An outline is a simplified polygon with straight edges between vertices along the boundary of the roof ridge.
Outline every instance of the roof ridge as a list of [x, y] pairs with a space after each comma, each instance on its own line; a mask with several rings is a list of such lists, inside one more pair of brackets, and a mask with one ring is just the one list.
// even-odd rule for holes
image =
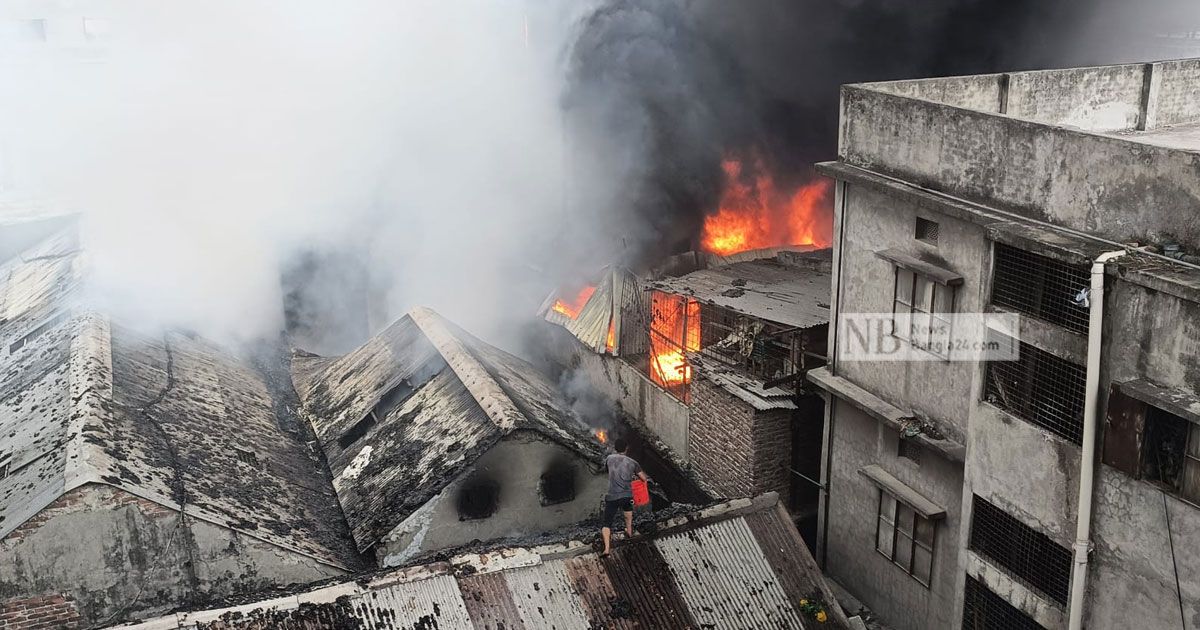
[[523, 415], [516, 405], [482, 364], [448, 328], [443, 318], [429, 307], [417, 307], [410, 311], [409, 315], [446, 361], [472, 396], [496, 426], [506, 433], [512, 430]]
[[72, 416], [66, 429], [65, 493], [88, 482], [98, 481], [101, 475], [94, 460], [99, 449], [85, 438], [87, 420], [102, 418], [109, 421], [105, 400], [113, 400], [113, 383], [110, 322], [107, 317], [94, 312], [86, 311], [78, 319], [78, 331], [72, 341], [68, 358], [69, 368], [68, 375]]

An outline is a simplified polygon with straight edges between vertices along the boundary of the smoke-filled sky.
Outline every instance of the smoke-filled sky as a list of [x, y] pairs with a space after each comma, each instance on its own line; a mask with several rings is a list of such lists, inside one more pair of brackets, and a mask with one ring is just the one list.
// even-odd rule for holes
[[[485, 338], [513, 349], [517, 325], [551, 288], [584, 270], [614, 260], [638, 260], [689, 241], [720, 190], [720, 157], [731, 151], [757, 151], [782, 180], [804, 180], [811, 161], [833, 157], [838, 84], [851, 81], [1168, 57], [1149, 35], [1200, 29], [1200, 2], [1189, 0], [1042, 2], [1031, 0], [473, 0], [355, 0], [339, 3], [310, 0], [0, 0], [0, 192], [8, 201], [38, 198], [85, 213], [95, 299], [116, 316], [151, 324], [182, 326], [228, 342], [273, 335], [283, 322], [280, 271], [311, 251], [351, 262], [311, 276], [304, 299], [326, 299], [315, 310], [361, 311], [362, 290], [368, 292], [376, 326], [419, 304], [429, 305]], [[364, 330], [330, 330], [330, 347], [352, 344]], [[369, 283], [352, 276], [369, 269]]]

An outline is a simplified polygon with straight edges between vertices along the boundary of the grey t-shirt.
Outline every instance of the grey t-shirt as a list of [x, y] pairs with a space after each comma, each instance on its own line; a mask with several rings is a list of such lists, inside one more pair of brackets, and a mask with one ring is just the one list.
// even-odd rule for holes
[[610, 501], [632, 497], [631, 483], [642, 469], [634, 459], [618, 453], [606, 457], [606, 465], [608, 470], [609, 486], [605, 499]]

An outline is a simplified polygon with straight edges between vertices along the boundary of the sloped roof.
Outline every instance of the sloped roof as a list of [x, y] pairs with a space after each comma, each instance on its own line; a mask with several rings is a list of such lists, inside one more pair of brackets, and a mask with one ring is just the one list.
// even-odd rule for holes
[[830, 249], [802, 253], [787, 251], [779, 252], [775, 258], [749, 260], [697, 270], [682, 276], [656, 280], [649, 283], [650, 288], [670, 293], [688, 296], [750, 316], [788, 326], [807, 328], [828, 323], [831, 282]]
[[333, 566], [354, 570], [363, 566], [347, 531], [330, 484], [318, 459], [309, 454], [303, 442], [277, 427], [272, 395], [263, 377], [243, 361], [217, 346], [178, 333], [146, 337], [114, 324], [101, 315], [81, 311], [73, 299], [82, 277], [73, 226], [0, 265], [0, 302], [5, 316], [0, 328], [4, 343], [0, 358], [0, 463], [10, 472], [0, 482], [0, 538], [7, 534], [66, 492], [88, 483], [104, 483], [178, 510], [181, 502], [189, 515], [295, 551]]
[[444, 488], [501, 438], [516, 430], [533, 430], [598, 463], [604, 452], [561, 400], [554, 384], [525, 361], [482, 342], [424, 307], [410, 313], [351, 353], [336, 359], [296, 357], [293, 376], [305, 413], [317, 435], [334, 477], [334, 486], [360, 551], [369, 548]]
[[[602, 560], [590, 546], [577, 541], [454, 556], [447, 561], [389, 571], [365, 578], [228, 608], [178, 613], [132, 625], [139, 629], [288, 627], [307, 621], [309, 627], [355, 627], [360, 621], [373, 628], [645, 628], [849, 628], [849, 623], [774, 493], [754, 499], [740, 499], [659, 522], [651, 535], [616, 544], [611, 557]], [[823, 624], [800, 609], [802, 598], [824, 607], [828, 618]]]

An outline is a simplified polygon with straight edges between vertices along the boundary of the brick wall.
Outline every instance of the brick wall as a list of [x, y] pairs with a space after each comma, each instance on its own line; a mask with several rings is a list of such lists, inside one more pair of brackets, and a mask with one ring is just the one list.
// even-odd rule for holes
[[691, 386], [689, 444], [690, 459], [697, 474], [718, 491], [730, 497], [752, 496], [769, 491], [777, 491], [786, 502], [790, 483], [788, 472], [791, 456], [790, 410], [758, 412], [751, 406], [704, 378], [694, 378]]
[[44, 596], [10, 600], [0, 603], [0, 630], [32, 630], [46, 628], [62, 628], [66, 629], [82, 627], [79, 614], [72, 598], [61, 595]]
[[76, 512], [92, 510], [98, 505], [104, 505], [106, 509], [115, 509], [128, 505], [136, 505], [145, 516], [152, 518], [170, 517], [178, 514], [175, 510], [106, 485], [90, 484], [75, 489], [63, 495], [12, 531], [0, 541], [4, 543], [17, 542], [39, 529], [43, 524], [54, 518]]

